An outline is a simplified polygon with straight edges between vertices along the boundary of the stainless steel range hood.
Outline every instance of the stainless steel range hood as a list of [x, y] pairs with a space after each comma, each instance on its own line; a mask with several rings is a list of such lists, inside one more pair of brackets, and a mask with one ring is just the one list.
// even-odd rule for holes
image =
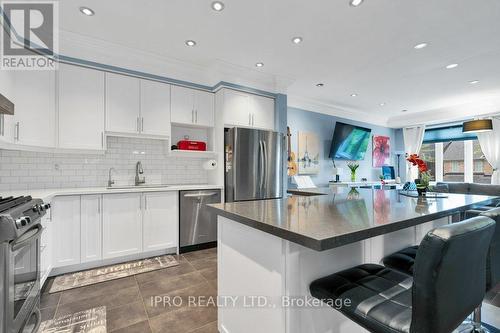
[[14, 103], [13, 103], [8, 99], [0, 93], [0, 114], [3, 114], [14, 115]]

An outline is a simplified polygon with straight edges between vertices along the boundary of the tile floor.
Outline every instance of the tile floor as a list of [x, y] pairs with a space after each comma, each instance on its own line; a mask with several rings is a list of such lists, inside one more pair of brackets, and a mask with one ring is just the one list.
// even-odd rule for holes
[[[178, 266], [137, 275], [121, 279], [52, 294], [47, 294], [51, 280], [47, 284], [41, 298], [41, 309], [43, 320], [49, 319], [100, 306], [107, 306], [107, 318], [108, 332], [121, 333], [217, 333], [217, 310], [215, 306], [208, 306], [188, 307], [188, 296], [217, 296], [217, 266], [216, 249], [208, 249], [180, 255]], [[500, 284], [487, 295], [485, 305], [483, 309], [483, 320], [496, 327], [500, 327]], [[153, 306], [151, 298], [155, 296], [168, 296], [172, 299], [182, 300], [182, 306]]]
[[[99, 306], [107, 306], [107, 322], [108, 332], [125, 333], [171, 333], [217, 333], [217, 310], [215, 306], [208, 306], [188, 307], [189, 296], [217, 296], [217, 272], [216, 249], [209, 249], [180, 255], [178, 266], [137, 275], [121, 279], [52, 294], [47, 294], [51, 281], [45, 286], [40, 303], [43, 320], [54, 318]], [[182, 300], [182, 306], [153, 305], [151, 299], [155, 296], [170, 296], [170, 300]]]

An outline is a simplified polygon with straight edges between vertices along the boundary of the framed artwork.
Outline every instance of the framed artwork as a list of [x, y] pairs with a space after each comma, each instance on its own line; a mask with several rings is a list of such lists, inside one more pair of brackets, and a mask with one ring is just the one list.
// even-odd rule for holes
[[373, 140], [372, 161], [373, 167], [381, 167], [385, 165], [390, 165], [390, 137], [374, 135]]
[[320, 149], [319, 144], [319, 140], [316, 134], [308, 132], [303, 132], [299, 131], [298, 134], [298, 173], [303, 175], [312, 174], [317, 174], [320, 172], [319, 153]]

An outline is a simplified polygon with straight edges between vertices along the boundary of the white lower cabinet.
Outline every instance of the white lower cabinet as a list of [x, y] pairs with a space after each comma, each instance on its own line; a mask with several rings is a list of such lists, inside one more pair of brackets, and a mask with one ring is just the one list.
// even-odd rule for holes
[[144, 193], [143, 237], [143, 251], [149, 251], [176, 247], [178, 243], [178, 226], [179, 222], [178, 203], [178, 191], [173, 192], [151, 193]]
[[142, 206], [141, 193], [127, 193], [125, 194], [115, 194], [103, 195], [103, 259], [106, 259], [136, 254], [142, 251], [142, 224], [141, 211]]
[[102, 259], [102, 208], [102, 195], [85, 195], [81, 197], [81, 263], [85, 263]]
[[51, 205], [53, 234], [54, 238], [53, 247], [53, 267], [59, 267], [71, 265], [80, 264], [80, 219], [81, 215], [80, 210], [80, 196], [62, 196], [54, 198]]

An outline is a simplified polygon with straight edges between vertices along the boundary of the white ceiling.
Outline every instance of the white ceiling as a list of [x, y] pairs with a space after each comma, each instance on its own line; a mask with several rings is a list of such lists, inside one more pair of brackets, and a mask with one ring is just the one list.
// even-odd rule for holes
[[[200, 66], [209, 66], [216, 62], [240, 66], [280, 78], [286, 78], [288, 94], [291, 100], [306, 100], [353, 113], [358, 117], [379, 117], [400, 126], [406, 118], [419, 119], [416, 113], [431, 115], [437, 112], [453, 113], [455, 107], [460, 108], [460, 116], [467, 116], [500, 110], [500, 0], [367, 0], [358, 8], [350, 7], [347, 0], [225, 0], [225, 11], [218, 13], [213, 11], [210, 5], [212, 0], [60, 0], [61, 30], [72, 32]], [[88, 6], [97, 13], [94, 17], [86, 17], [78, 11], [79, 6]], [[294, 46], [290, 39], [295, 36], [304, 37], [303, 43]], [[412, 46], [425, 41], [430, 45], [422, 50], [415, 50]], [[197, 47], [186, 47], [184, 43], [188, 38], [198, 42]], [[458, 68], [449, 70], [443, 68], [450, 63], [459, 63]], [[261, 61], [266, 65], [256, 70], [254, 64]], [[469, 85], [470, 80], [480, 80], [479, 84]], [[318, 82], [326, 84], [321, 88], [315, 87]]]

